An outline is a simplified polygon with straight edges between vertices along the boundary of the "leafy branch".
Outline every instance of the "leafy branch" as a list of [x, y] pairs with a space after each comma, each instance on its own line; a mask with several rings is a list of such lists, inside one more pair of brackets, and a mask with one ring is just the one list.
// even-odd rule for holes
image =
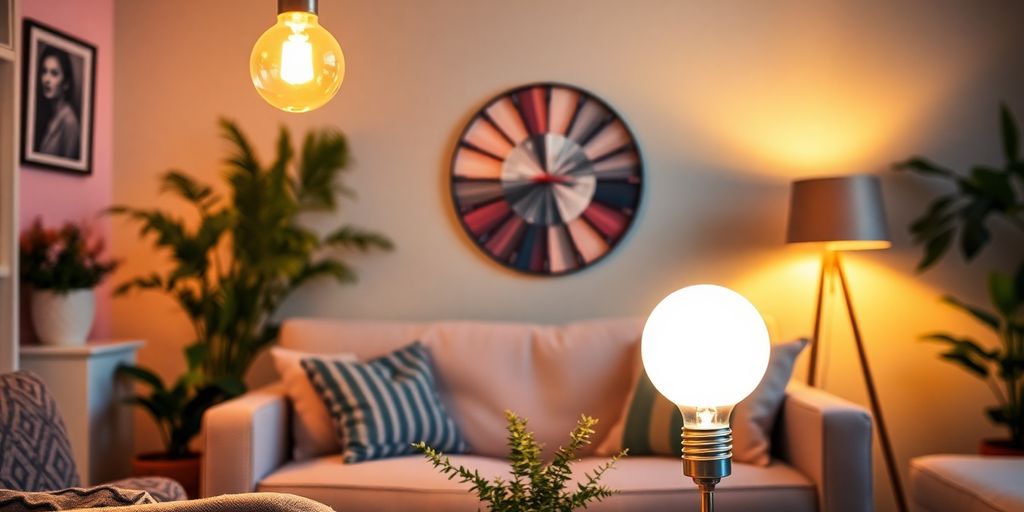
[[565, 488], [572, 477], [572, 462], [576, 460], [578, 451], [585, 446], [590, 444], [596, 419], [583, 415], [570, 435], [570, 443], [556, 450], [553, 460], [546, 465], [542, 460], [543, 447], [534, 439], [533, 433], [527, 430], [527, 420], [519, 417], [511, 411], [506, 411], [510, 470], [510, 478], [496, 477], [490, 480], [480, 475], [479, 471], [454, 465], [448, 457], [421, 442], [412, 445], [421, 451], [434, 467], [451, 480], [458, 478], [461, 483], [469, 483], [481, 502], [487, 504], [491, 512], [522, 512], [542, 510], [546, 511], [567, 512], [587, 507], [588, 503], [600, 501], [618, 493], [599, 482], [605, 474], [621, 458], [627, 455], [626, 449], [591, 472], [584, 474], [585, 481], [577, 483], [576, 489], [571, 492]]

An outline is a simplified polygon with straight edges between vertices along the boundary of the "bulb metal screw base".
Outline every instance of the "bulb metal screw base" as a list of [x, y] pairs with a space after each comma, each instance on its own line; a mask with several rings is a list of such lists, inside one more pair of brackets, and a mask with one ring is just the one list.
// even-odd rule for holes
[[684, 428], [682, 432], [682, 446], [683, 472], [685, 476], [691, 477], [697, 485], [701, 495], [701, 512], [713, 512], [714, 508], [713, 499], [713, 492], [715, 487], [721, 479], [731, 474], [732, 440], [731, 428], [726, 427], [721, 429], [707, 430], [701, 430]]
[[308, 12], [314, 14], [318, 14], [318, 0], [278, 0], [278, 15], [287, 12]]

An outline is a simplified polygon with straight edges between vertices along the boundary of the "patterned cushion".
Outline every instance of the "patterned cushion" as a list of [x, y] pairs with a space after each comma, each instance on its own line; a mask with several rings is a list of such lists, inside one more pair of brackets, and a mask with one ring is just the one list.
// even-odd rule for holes
[[105, 485], [117, 487], [124, 489], [129, 489], [145, 491], [154, 499], [159, 502], [164, 502], [179, 501], [188, 499], [184, 488], [180, 483], [170, 478], [153, 476], [143, 476], [141, 477], [132, 477], [106, 483]]
[[89, 488], [70, 488], [56, 491], [44, 492], [31, 492], [4, 490], [0, 490], [0, 512], [25, 512], [70, 510], [74, 509], [108, 507], [158, 503], [146, 491], [123, 489], [108, 485]]
[[48, 392], [39, 377], [28, 372], [16, 372], [0, 375], [0, 468], [0, 488], [13, 489], [24, 491], [43, 491], [79, 486], [79, 480], [66, 429], [54, 399]]
[[[791, 376], [795, 360], [806, 344], [805, 338], [772, 346], [769, 364], [764, 377], [755, 390], [734, 408], [731, 418], [733, 433], [733, 457], [735, 461], [766, 467], [770, 462], [770, 440], [776, 417], [784, 399], [786, 386]], [[681, 456], [680, 434], [682, 426], [682, 417], [677, 407], [657, 391], [645, 371], [641, 371], [633, 393], [619, 422], [610, 429], [608, 438], [598, 447], [597, 453], [604, 455], [616, 453], [623, 448], [628, 448], [630, 456], [651, 455], [666, 455]]]
[[342, 443], [343, 461], [349, 463], [415, 453], [411, 443], [422, 441], [440, 451], [451, 454], [465, 453], [468, 449], [455, 423], [449, 416], [437, 393], [430, 355], [426, 348], [418, 341], [406, 347], [366, 363], [311, 358], [303, 359], [301, 364], [330, 412]]

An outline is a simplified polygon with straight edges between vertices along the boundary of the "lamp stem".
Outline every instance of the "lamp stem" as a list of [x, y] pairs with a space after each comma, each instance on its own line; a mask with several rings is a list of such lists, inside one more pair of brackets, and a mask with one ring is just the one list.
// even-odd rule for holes
[[817, 292], [814, 329], [811, 341], [811, 350], [807, 380], [808, 385], [812, 387], [816, 385], [817, 366], [821, 327], [823, 312], [823, 299], [825, 292], [825, 284], [831, 274], [835, 261], [835, 253], [827, 248], [823, 254]]
[[908, 511], [899, 472], [895, 459], [871, 372], [858, 323], [855, 316], [850, 294], [844, 271], [837, 253], [834, 258], [834, 267], [838, 275], [853, 333], [873, 415], [877, 421], [880, 442], [890, 479], [890, 484], [894, 493], [899, 511], [904, 512]]
[[700, 512], [714, 512], [714, 492], [715, 483], [703, 484], [698, 482], [698, 486], [701, 498]]
[[691, 477], [699, 490], [701, 498], [701, 512], [714, 512], [713, 493], [714, 489], [721, 479], [731, 474], [732, 436], [730, 427], [708, 430], [692, 429], [684, 427], [682, 431], [682, 445], [683, 471], [684, 475]]

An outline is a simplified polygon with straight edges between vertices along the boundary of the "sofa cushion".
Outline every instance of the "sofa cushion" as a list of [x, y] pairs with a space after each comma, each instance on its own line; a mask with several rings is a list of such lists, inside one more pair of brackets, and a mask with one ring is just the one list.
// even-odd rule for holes
[[[791, 342], [772, 346], [769, 364], [763, 379], [754, 391], [734, 408], [731, 418], [733, 433], [733, 457], [735, 461], [764, 466], [770, 463], [770, 441], [774, 424], [785, 395], [785, 388], [790, 379], [796, 358], [807, 343], [803, 338]], [[682, 418], [677, 407], [658, 392], [643, 369], [642, 364], [638, 362], [636, 385], [617, 423], [609, 429], [609, 436], [598, 446], [596, 453], [609, 456], [628, 447], [630, 455], [664, 455], [681, 456], [680, 433]]]
[[414, 453], [412, 443], [422, 441], [437, 450], [447, 453], [465, 453], [468, 448], [455, 423], [438, 397], [430, 353], [419, 341], [408, 346], [365, 363], [314, 358], [302, 359], [301, 364], [330, 412], [341, 443], [343, 461], [350, 463]]
[[[346, 512], [427, 510], [476, 511], [479, 504], [469, 485], [449, 480], [420, 455], [365, 462], [357, 465], [343, 465], [340, 456], [327, 456], [306, 461], [290, 463], [264, 478], [257, 486], [257, 490], [299, 494]], [[605, 475], [602, 482], [622, 493], [589, 507], [587, 511], [685, 511], [687, 502], [696, 511], [698, 497], [695, 485], [681, 474], [681, 461], [666, 457], [626, 457]], [[787, 465], [774, 463], [766, 467], [734, 464], [733, 475], [723, 480], [717, 490], [715, 500], [722, 510], [755, 510], [766, 512], [799, 512], [816, 510], [815, 487], [803, 475]], [[501, 459], [468, 455], [451, 456], [452, 463], [476, 469], [484, 476], [490, 478], [508, 473], [508, 463]], [[607, 460], [603, 458], [584, 458], [573, 468], [576, 481]], [[568, 483], [568, 489], [575, 489], [575, 483]]]
[[[311, 353], [274, 347], [270, 350], [275, 368], [283, 383], [293, 411], [291, 419], [293, 442], [292, 456], [293, 460], [303, 460], [322, 455], [340, 453], [341, 445], [329, 413], [319, 394], [310, 382], [308, 377], [301, 365], [301, 359], [317, 356]], [[355, 355], [347, 353], [318, 356], [326, 360], [357, 361]]]
[[[548, 454], [563, 443], [582, 413], [600, 419], [593, 441], [599, 443], [620, 414], [630, 389], [635, 359], [634, 349], [640, 337], [643, 322], [638, 319], [607, 319], [578, 322], [559, 327], [513, 323], [458, 321], [430, 323], [374, 322], [312, 319], [291, 319], [283, 323], [280, 345], [286, 348], [321, 353], [352, 352], [361, 360], [373, 359], [418, 338], [429, 348], [435, 364], [441, 398], [457, 420], [474, 453], [499, 457], [506, 455], [504, 410], [511, 410], [528, 419], [538, 441], [546, 445]], [[592, 453], [592, 448], [586, 448], [581, 455]]]
[[936, 512], [951, 510], [967, 512], [1007, 512], [1024, 510], [1024, 457], [986, 457], [970, 455], [934, 455], [911, 459], [909, 494], [915, 511]]

